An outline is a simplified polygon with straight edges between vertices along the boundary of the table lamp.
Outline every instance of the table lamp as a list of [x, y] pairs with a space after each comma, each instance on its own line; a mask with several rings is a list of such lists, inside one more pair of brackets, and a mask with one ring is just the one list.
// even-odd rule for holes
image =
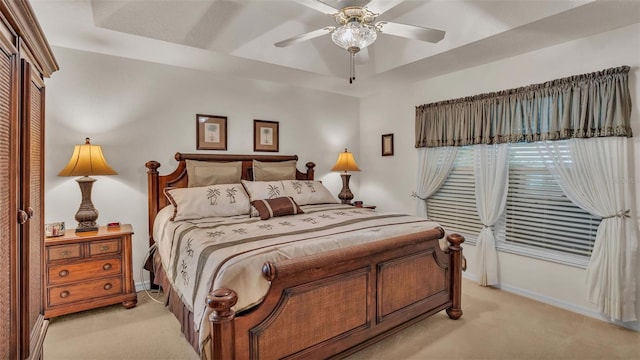
[[78, 226], [75, 231], [79, 232], [98, 231], [96, 221], [98, 217], [98, 212], [95, 208], [91, 200], [91, 193], [92, 185], [97, 180], [88, 176], [99, 175], [115, 175], [118, 173], [108, 165], [104, 157], [100, 146], [90, 144], [90, 138], [85, 138], [85, 144], [79, 145], [75, 145], [74, 151], [68, 164], [59, 172], [58, 176], [82, 176], [76, 180], [79, 184], [82, 195], [82, 200], [78, 211], [74, 217], [78, 222]]
[[352, 171], [361, 171], [357, 165], [355, 161], [352, 153], [347, 151], [345, 147], [345, 151], [339, 154], [338, 160], [331, 170], [332, 171], [342, 171], [341, 175], [343, 184], [343, 188], [339, 194], [338, 197], [343, 204], [350, 204], [354, 196], [349, 187], [350, 174], [347, 172]]

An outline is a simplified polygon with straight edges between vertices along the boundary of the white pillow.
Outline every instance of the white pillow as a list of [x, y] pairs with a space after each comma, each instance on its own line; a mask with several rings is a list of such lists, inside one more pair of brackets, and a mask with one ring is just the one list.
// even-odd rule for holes
[[249, 214], [251, 207], [248, 196], [241, 184], [221, 184], [202, 187], [182, 188], [170, 188], [164, 189], [165, 194], [169, 200], [174, 206], [174, 214], [171, 220], [176, 221], [206, 218], [207, 217], [222, 217]]
[[285, 195], [292, 197], [297, 204], [302, 205], [316, 204], [333, 203], [337, 203], [339, 202], [320, 181], [296, 180], [283, 180], [282, 182], [284, 189]]
[[242, 184], [248, 194], [251, 201], [266, 199], [271, 199], [279, 197], [285, 196], [282, 181], [252, 181], [242, 180]]

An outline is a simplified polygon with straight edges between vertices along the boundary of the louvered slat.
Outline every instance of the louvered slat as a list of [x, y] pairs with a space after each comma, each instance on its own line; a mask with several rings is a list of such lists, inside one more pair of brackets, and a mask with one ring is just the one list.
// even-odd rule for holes
[[[600, 219], [591, 215], [578, 207], [567, 198], [558, 184], [546, 168], [542, 158], [538, 154], [535, 144], [524, 143], [511, 145], [509, 174], [510, 178], [507, 202], [506, 228], [505, 233], [505, 241], [577, 255], [590, 256]], [[566, 142], [557, 142], [562, 146], [560, 151], [565, 159], [571, 160]]]
[[[554, 178], [548, 171], [536, 148], [536, 144], [520, 143], [510, 145], [509, 184], [505, 214], [505, 231], [497, 234], [498, 246], [502, 242], [521, 245], [522, 253], [526, 254], [528, 248], [589, 257], [591, 252], [599, 224], [601, 220], [579, 208], [566, 197]], [[464, 147], [459, 149], [453, 169], [442, 187], [427, 202], [429, 217], [451, 230], [476, 235], [483, 228], [476, 210], [473, 165], [473, 151], [471, 147]], [[570, 160], [568, 147], [560, 148], [562, 158]]]
[[459, 150], [452, 170], [444, 184], [431, 198], [427, 200], [427, 209], [430, 218], [438, 222], [451, 231], [469, 234], [476, 236], [483, 227], [477, 213], [475, 201], [475, 187], [473, 173], [473, 154], [470, 148], [466, 147]]

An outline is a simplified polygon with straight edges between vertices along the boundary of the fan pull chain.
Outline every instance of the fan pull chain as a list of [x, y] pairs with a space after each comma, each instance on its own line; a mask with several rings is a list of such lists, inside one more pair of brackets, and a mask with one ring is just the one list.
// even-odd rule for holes
[[349, 83], [352, 84], [355, 79], [355, 52], [352, 52], [350, 58], [350, 72]]

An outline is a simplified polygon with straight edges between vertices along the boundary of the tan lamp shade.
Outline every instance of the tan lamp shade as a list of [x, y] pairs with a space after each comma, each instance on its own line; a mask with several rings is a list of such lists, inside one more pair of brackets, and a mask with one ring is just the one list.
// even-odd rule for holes
[[361, 171], [357, 165], [353, 156], [353, 154], [345, 149], [345, 151], [339, 154], [338, 160], [331, 170], [334, 171], [342, 171], [341, 176], [343, 184], [343, 187], [341, 191], [338, 196], [342, 203], [346, 204], [350, 204], [354, 196], [349, 187], [349, 180], [351, 175], [347, 172], [352, 171]]
[[356, 163], [352, 153], [347, 151], [346, 148], [344, 152], [340, 153], [337, 161], [331, 170], [332, 171], [361, 171]]
[[103, 175], [117, 175], [117, 172], [108, 165], [105, 159], [100, 146], [90, 144], [90, 139], [86, 137], [85, 144], [79, 145], [75, 145], [74, 151], [68, 164], [59, 172], [58, 176], [80, 176]]
[[86, 137], [85, 144], [75, 146], [72, 156], [68, 164], [59, 172], [58, 176], [82, 176], [76, 180], [80, 187], [82, 195], [82, 200], [78, 211], [74, 217], [78, 222], [77, 232], [97, 231], [98, 227], [96, 223], [98, 216], [98, 212], [95, 208], [91, 200], [91, 193], [92, 185], [97, 180], [88, 176], [93, 175], [115, 175], [118, 173], [108, 165], [105, 159], [100, 146], [90, 144], [90, 139]]

